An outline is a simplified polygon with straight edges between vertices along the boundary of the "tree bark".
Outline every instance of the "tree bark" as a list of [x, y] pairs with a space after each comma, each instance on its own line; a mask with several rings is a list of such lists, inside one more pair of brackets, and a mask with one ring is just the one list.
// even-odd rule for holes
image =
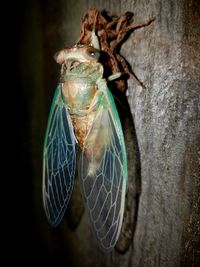
[[[55, 1], [45, 1], [43, 5], [38, 1], [29, 1], [36, 4], [31, 12], [32, 18], [26, 17], [27, 23], [38, 18], [42, 20], [40, 24], [32, 25], [32, 32], [37, 33], [35, 43], [39, 45], [34, 53], [41, 64], [37, 79], [33, 74], [37, 67], [31, 66], [31, 59], [27, 63], [31, 68], [22, 71], [22, 78], [28, 73], [33, 79], [29, 99], [34, 96], [30, 102], [30, 128], [32, 159], [31, 164], [34, 175], [34, 189], [33, 200], [35, 204], [35, 226], [45, 257], [58, 264], [63, 261], [69, 266], [116, 266], [125, 267], [154, 266], [200, 266], [200, 260], [200, 92], [200, 4], [198, 0], [163, 1], [155, 0], [133, 0], [105, 1], [99, 0]], [[78, 38], [81, 28], [81, 19], [90, 7], [106, 10], [119, 15], [129, 11], [134, 12], [134, 21], [147, 19], [155, 15], [156, 19], [150, 26], [139, 29], [132, 34], [121, 49], [121, 54], [127, 59], [136, 75], [144, 83], [146, 90], [129, 79], [127, 97], [132, 116], [128, 116], [124, 125], [128, 157], [129, 187], [126, 199], [126, 208], [122, 231], [115, 250], [107, 255], [101, 252], [96, 245], [85, 214], [77, 182], [73, 198], [67, 213], [66, 217], [58, 228], [51, 230], [43, 214], [40, 185], [42, 176], [41, 165], [41, 156], [43, 135], [51, 100], [59, 75], [59, 67], [51, 59], [54, 53], [65, 46], [72, 46]], [[25, 40], [31, 40], [30, 29], [25, 29]], [[26, 42], [25, 51], [30, 51], [34, 44]], [[39, 78], [38, 84], [33, 83]], [[28, 85], [24, 83], [23, 88]]]

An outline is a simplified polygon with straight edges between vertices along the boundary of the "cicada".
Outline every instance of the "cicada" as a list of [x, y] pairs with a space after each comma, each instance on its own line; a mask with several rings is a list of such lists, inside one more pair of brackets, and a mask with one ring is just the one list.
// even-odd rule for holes
[[[60, 82], [56, 90], [48, 119], [48, 123], [44, 142], [43, 163], [43, 199], [46, 215], [51, 225], [56, 226], [60, 223], [64, 215], [72, 194], [76, 167], [77, 165], [83, 199], [87, 210], [93, 232], [99, 245], [104, 251], [108, 251], [112, 250], [118, 240], [122, 224], [125, 202], [125, 197], [127, 185], [127, 162], [125, 144], [121, 123], [115, 103], [107, 84], [107, 80], [103, 77], [104, 71], [103, 65], [99, 61], [100, 53], [98, 39], [94, 31], [91, 33], [91, 45], [77, 44], [71, 48], [64, 49], [56, 53], [55, 58], [58, 63], [62, 65]], [[113, 74], [107, 79], [111, 80], [119, 76], [118, 74]], [[80, 154], [78, 158], [77, 147], [79, 147]]]

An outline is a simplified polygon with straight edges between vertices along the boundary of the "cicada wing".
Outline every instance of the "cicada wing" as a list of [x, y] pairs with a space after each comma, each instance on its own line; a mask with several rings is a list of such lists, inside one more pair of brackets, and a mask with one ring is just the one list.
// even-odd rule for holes
[[98, 242], [104, 251], [110, 251], [115, 245], [119, 236], [123, 218], [125, 197], [127, 178], [127, 163], [124, 139], [120, 121], [113, 98], [107, 87], [99, 96], [97, 101], [99, 105], [94, 116], [94, 120], [86, 138], [80, 160], [79, 168], [82, 191], [90, 219], [93, 231], [95, 234]]
[[57, 226], [60, 222], [64, 214], [70, 198], [72, 192], [74, 180], [76, 161], [76, 142], [70, 117], [68, 113], [67, 107], [62, 98], [61, 93], [61, 86], [59, 85], [56, 91], [50, 112], [48, 122], [44, 145], [43, 164], [43, 201], [46, 214], [49, 221], [53, 226]]

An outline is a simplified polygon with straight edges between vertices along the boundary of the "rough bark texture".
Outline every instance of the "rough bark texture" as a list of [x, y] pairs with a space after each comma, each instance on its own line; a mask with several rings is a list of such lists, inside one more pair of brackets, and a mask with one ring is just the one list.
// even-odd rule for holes
[[[30, 197], [34, 212], [30, 215], [32, 238], [35, 243], [35, 249], [30, 253], [38, 264], [42, 260], [58, 265], [64, 262], [66, 266], [94, 266], [98, 267], [105, 266], [135, 267], [150, 266], [200, 266], [200, 91], [200, 4], [198, 0], [163, 1], [159, 0], [142, 0], [138, 1], [126, 0], [116, 1], [108, 0], [52, 1], [30, 1], [23, 15], [20, 53], [21, 79], [21, 94], [27, 102], [23, 111], [27, 112], [26, 129], [20, 130], [22, 144], [31, 159], [24, 175], [29, 182], [29, 192], [31, 187], [32, 193]], [[42, 146], [47, 117], [53, 93], [59, 78], [59, 68], [53, 60], [53, 54], [65, 46], [72, 46], [79, 38], [81, 19], [90, 7], [102, 8], [121, 16], [127, 11], [134, 12], [134, 21], [156, 17], [156, 21], [148, 27], [142, 28], [134, 32], [123, 46], [120, 53], [128, 60], [138, 78], [143, 80], [146, 90], [130, 80], [127, 98], [133, 118], [127, 116], [123, 126], [125, 130], [129, 164], [129, 187], [126, 204], [126, 209], [122, 232], [116, 248], [112, 253], [104, 254], [98, 248], [90, 231], [86, 215], [83, 209], [77, 180], [73, 200], [64, 220], [57, 229], [51, 229], [44, 215], [41, 193], [42, 164]]]

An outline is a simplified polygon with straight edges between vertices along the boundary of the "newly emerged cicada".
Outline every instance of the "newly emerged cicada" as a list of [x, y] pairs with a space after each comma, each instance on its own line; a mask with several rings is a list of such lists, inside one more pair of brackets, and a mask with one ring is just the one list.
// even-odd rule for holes
[[[92, 31], [91, 38], [91, 45], [85, 45], [77, 44], [72, 48], [62, 50], [56, 54], [55, 58], [58, 63], [62, 64], [61, 75], [61, 80], [56, 90], [49, 116], [44, 145], [43, 166], [43, 198], [45, 211], [48, 219], [52, 226], [57, 226], [63, 217], [72, 193], [76, 166], [77, 151], [76, 147], [79, 146], [81, 151], [78, 166], [78, 170], [84, 202], [87, 209], [93, 231], [100, 246], [104, 251], [108, 251], [112, 250], [116, 243], [119, 236], [123, 218], [127, 180], [127, 165], [126, 152], [124, 138], [120, 121], [113, 97], [103, 76], [103, 67], [99, 60], [100, 54], [97, 36]], [[112, 74], [109, 80], [115, 79], [119, 75]]]

